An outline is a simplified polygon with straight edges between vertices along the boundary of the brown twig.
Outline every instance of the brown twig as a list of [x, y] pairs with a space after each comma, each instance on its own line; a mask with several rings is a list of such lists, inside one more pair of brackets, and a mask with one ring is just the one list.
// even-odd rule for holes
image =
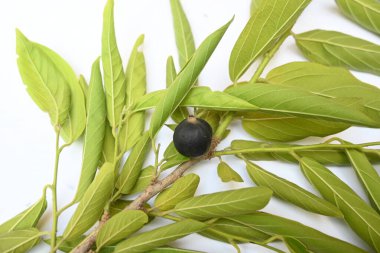
[[[123, 210], [135, 210], [142, 209], [144, 203], [145, 203], [157, 194], [172, 184], [183, 175], [184, 172], [199, 161], [204, 159], [206, 157], [201, 157], [196, 159], [192, 159], [179, 165], [175, 170], [166, 177], [161, 180], [155, 182], [145, 189], [145, 191]], [[105, 219], [104, 215], [97, 228], [89, 235], [75, 248], [70, 253], [82, 253], [91, 252], [91, 247], [95, 244], [97, 235], [101, 228], [107, 221], [109, 217]]]

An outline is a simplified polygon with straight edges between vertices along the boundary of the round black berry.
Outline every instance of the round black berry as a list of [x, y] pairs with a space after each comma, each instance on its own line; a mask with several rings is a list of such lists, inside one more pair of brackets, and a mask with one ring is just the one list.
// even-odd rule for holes
[[189, 116], [188, 118], [179, 123], [174, 132], [173, 139], [174, 144], [178, 152], [183, 155], [189, 157], [197, 157], [202, 155], [206, 153], [209, 149], [211, 144], [212, 138], [212, 129], [210, 125], [204, 120], [193, 116]]

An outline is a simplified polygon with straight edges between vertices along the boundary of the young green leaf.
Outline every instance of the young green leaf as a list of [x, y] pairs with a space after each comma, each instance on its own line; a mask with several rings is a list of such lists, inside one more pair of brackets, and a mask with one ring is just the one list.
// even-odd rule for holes
[[340, 122], [335, 122], [324, 120], [299, 117], [292, 115], [288, 115], [275, 113], [259, 112], [251, 112], [247, 113], [242, 113], [242, 125], [245, 131], [254, 137], [260, 139], [272, 141], [286, 142], [300, 140], [312, 136], [322, 137], [337, 133], [347, 129], [351, 125]]
[[86, 113], [85, 96], [82, 89], [76, 74], [68, 63], [61, 57], [56, 53], [50, 49], [44, 46], [35, 43], [35, 47], [36, 46], [47, 55], [48, 55], [55, 65], [59, 67], [58, 69], [60, 73], [66, 80], [69, 86], [71, 95], [71, 100], [70, 111], [68, 116], [62, 127], [61, 131], [61, 135], [64, 140], [69, 144], [73, 143], [76, 140], [81, 136], [85, 128], [86, 122]]
[[235, 82], [239, 79], [254, 61], [261, 55], [265, 53], [276, 43], [278, 39], [291, 29], [294, 24], [302, 12], [311, 1], [309, 0], [279, 0], [277, 1], [259, 1], [253, 9], [253, 13], [251, 13], [251, 17], [241, 33], [232, 50], [229, 62], [229, 72], [231, 80]]
[[244, 225], [234, 221], [222, 218], [212, 223], [210, 227], [199, 233], [206, 237], [216, 240], [225, 242], [230, 243], [230, 238], [234, 241], [239, 243], [258, 242], [262, 242], [270, 238], [269, 235], [260, 231]]
[[108, 0], [104, 10], [103, 17], [102, 47], [101, 57], [103, 67], [104, 83], [106, 93], [107, 111], [107, 116], [111, 126], [113, 128], [117, 127], [120, 121], [121, 116], [124, 104], [125, 104], [125, 77], [123, 69], [121, 57], [117, 47], [114, 24], [114, 0]]
[[345, 16], [369, 30], [378, 34], [380, 34], [380, 3], [375, 0], [335, 0], [338, 6]]
[[125, 163], [123, 167], [119, 177], [116, 183], [116, 187], [122, 192], [120, 193], [126, 194], [130, 193], [137, 181], [140, 174], [141, 169], [143, 165], [143, 163], [151, 145], [149, 134], [147, 131], [143, 136], [137, 143], [132, 150]]
[[260, 111], [272, 113], [279, 113], [287, 115], [292, 115], [310, 118], [326, 119], [329, 120], [373, 127], [378, 126], [378, 123], [371, 119], [359, 110], [347, 107], [336, 102], [332, 99], [325, 98], [296, 88], [272, 84], [264, 84], [256, 83], [254, 84], [244, 84], [227, 89], [226, 92], [232, 95], [243, 99], [260, 108]]
[[363, 201], [353, 190], [330, 171], [322, 165], [312, 159], [306, 158], [302, 158], [300, 162], [302, 170], [308, 179], [318, 190], [324, 198], [338, 207], [344, 215], [344, 219], [353, 230], [365, 241], [377, 251], [380, 251], [380, 215]]
[[187, 235], [198, 232], [202, 230], [208, 226], [203, 223], [193, 220], [188, 219], [168, 225], [131, 237], [120, 243], [116, 247], [114, 253], [124, 253], [145, 252], [156, 248], [157, 247], [165, 245], [170, 242], [174, 241]]
[[[179, 106], [184, 107], [188, 106], [206, 109], [225, 111], [253, 111], [258, 109], [257, 107], [240, 98], [230, 95], [224, 92], [216, 91], [212, 91], [209, 87], [203, 86], [195, 87], [190, 90], [188, 94], [183, 100]], [[161, 90], [149, 93], [137, 100], [134, 109], [135, 112], [150, 109], [156, 107], [165, 97], [168, 91], [164, 90]]]
[[[144, 39], [144, 35], [141, 35], [137, 40], [134, 46], [127, 66], [126, 73], [126, 102], [125, 104], [126, 108], [130, 108], [137, 99], [145, 94], [146, 90], [146, 69], [144, 55], [141, 49]], [[133, 147], [142, 135], [144, 131], [145, 123], [145, 112], [138, 112], [130, 115], [120, 130], [119, 137], [120, 149], [123, 153]]]
[[275, 175], [263, 169], [257, 165], [249, 162], [247, 162], [247, 170], [251, 179], [256, 185], [268, 187], [272, 190], [274, 195], [280, 198], [308, 211], [328, 216], [339, 217], [343, 216], [339, 209], [332, 204], [325, 200], [309, 192], [295, 184], [282, 178]]
[[155, 175], [156, 169], [154, 166], [149, 166], [141, 170], [139, 177], [136, 183], [130, 193], [131, 194], [133, 194], [138, 193], [143, 191], [151, 184], [153, 179]]
[[[267, 151], [265, 152], [261, 150], [264, 148], [283, 148], [287, 149], [292, 147], [296, 147], [299, 145], [281, 144], [272, 144], [260, 142], [241, 140], [233, 140], [230, 147], [234, 150], [248, 149], [257, 150], [249, 153], [244, 153], [245, 157], [250, 160], [259, 160], [270, 161], [277, 160], [289, 162], [299, 162], [288, 152]], [[331, 149], [311, 149], [309, 150], [297, 151], [297, 154], [302, 157], [308, 157], [313, 159], [323, 164], [334, 165], [346, 165], [350, 164], [350, 163], [344, 151], [337, 150]], [[380, 162], [379, 156], [372, 154], [368, 154], [371, 162]]]
[[171, 114], [179, 105], [189, 92], [191, 88], [194, 84], [198, 76], [221, 39], [232, 21], [231, 19], [227, 24], [220, 28], [205, 39], [196, 51], [193, 56], [179, 74], [167, 90], [165, 97], [159, 102], [152, 116], [149, 132], [151, 137], [153, 138]]
[[191, 197], [193, 197], [196, 191], [199, 184], [200, 179], [198, 175], [194, 174], [189, 174], [184, 176], [176, 181], [171, 187], [166, 189], [160, 193], [158, 195], [155, 200], [154, 204], [154, 208], [164, 211], [172, 209], [180, 202]]
[[153, 250], [148, 251], [145, 253], [204, 253], [206, 252], [195, 251], [191, 250], [183, 249], [168, 247], [161, 247]]
[[105, 96], [102, 84], [102, 79], [100, 71], [100, 63], [98, 58], [92, 66], [91, 76], [87, 101], [87, 116], [82, 159], [82, 168], [77, 190], [74, 200], [79, 201], [91, 183], [95, 176], [102, 154], [106, 123], [106, 111]]
[[104, 136], [102, 152], [101, 161], [103, 163], [107, 162], [109, 163], [113, 163], [115, 155], [115, 138], [112, 133], [112, 129], [108, 122], [106, 122], [105, 127], [105, 132]]
[[65, 230], [63, 234], [63, 238], [69, 240], [73, 239], [81, 235], [94, 225], [94, 224], [100, 217], [103, 211], [103, 209], [110, 197], [112, 193], [114, 184], [114, 165], [110, 163], [105, 163], [100, 169], [98, 174], [93, 181], [84, 194], [78, 206], [70, 220], [67, 225]]
[[30, 207], [15, 216], [7, 221], [0, 225], [0, 234], [8, 232], [15, 230], [27, 229], [36, 226], [42, 215], [46, 209], [47, 207], [47, 203], [45, 193], [39, 200]]
[[272, 195], [272, 191], [268, 188], [264, 187], [253, 187], [249, 188], [245, 188], [234, 190], [225, 191], [193, 197], [182, 201], [176, 205], [174, 211], [179, 215], [188, 218], [203, 220], [211, 218], [245, 214], [250, 213], [256, 210], [259, 210], [265, 207], [269, 201]]
[[294, 238], [306, 246], [308, 250], [314, 253], [339, 253], [343, 252], [348, 253], [364, 253], [367, 252], [357, 247], [346, 242], [330, 236], [323, 233], [310, 227], [308, 227], [298, 222], [281, 217], [265, 213], [258, 212], [253, 214], [230, 217], [228, 219], [268, 234], [274, 236], [278, 235], [279, 236]]
[[340, 66], [350, 68], [355, 70], [379, 74], [380, 72], [380, 64], [377, 59], [380, 57], [380, 46], [365, 40], [342, 33], [334, 31], [318, 30], [313, 30], [305, 33], [294, 35], [297, 45], [302, 52], [309, 60], [321, 63], [325, 65]]
[[190, 25], [183, 9], [179, 0], [170, 0], [170, 3], [172, 12], [174, 28], [176, 43], [178, 51], [180, 67], [183, 68], [195, 52], [195, 45]]
[[223, 182], [228, 182], [232, 181], [239, 182], [243, 182], [243, 180], [239, 174], [231, 168], [228, 164], [224, 162], [220, 162], [218, 165], [217, 170], [218, 175], [222, 181]]
[[129, 210], [127, 211], [123, 211], [114, 216], [104, 224], [101, 228], [97, 236], [96, 243], [98, 250], [107, 245], [112, 245], [125, 238], [126, 238], [133, 233], [141, 228], [144, 224], [148, 222], [148, 217], [143, 211], [137, 210]]
[[346, 149], [347, 155], [358, 177], [367, 193], [373, 207], [375, 209], [380, 213], [380, 177], [379, 175], [366, 156], [366, 155], [359, 151], [354, 149]]
[[68, 116], [70, 108], [70, 88], [65, 78], [58, 69], [59, 68], [37, 45], [29, 40], [18, 30], [16, 30], [16, 46], [18, 57], [17, 61], [20, 74], [29, 94], [35, 103], [39, 106], [41, 110], [48, 113], [53, 126], [62, 126]]
[[33, 228], [28, 228], [30, 229], [18, 230], [9, 232], [1, 234], [0, 235], [0, 252], [3, 253], [23, 253], [28, 251], [36, 245], [37, 245], [40, 240], [41, 235], [42, 235], [37, 229]]
[[[177, 75], [177, 73], [172, 56], [171, 56], [169, 57], [168, 57], [166, 65], [166, 87], [168, 88], [174, 81]], [[177, 123], [178, 123], [187, 118], [189, 114], [187, 108], [183, 107], [179, 107], [173, 112], [171, 116], [173, 120]]]

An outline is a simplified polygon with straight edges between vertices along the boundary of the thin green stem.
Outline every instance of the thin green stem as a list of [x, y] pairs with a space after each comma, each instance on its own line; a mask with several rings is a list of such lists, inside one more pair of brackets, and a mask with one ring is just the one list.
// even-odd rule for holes
[[56, 135], [55, 149], [56, 151], [54, 169], [53, 183], [51, 184], [52, 198], [52, 213], [53, 219], [52, 223], [50, 247], [51, 248], [50, 252], [54, 253], [56, 252], [55, 248], [56, 244], [57, 222], [58, 222], [57, 203], [57, 188], [58, 170], [60, 153], [62, 152], [64, 146], [63, 145], [60, 149], [59, 145], [60, 129], [61, 128], [57, 128]]
[[283, 43], [290, 34], [290, 31], [289, 31], [283, 35], [277, 42], [273, 48], [267, 53], [265, 55], [262, 61], [254, 74], [249, 82], [251, 84], [256, 83], [258, 79], [259, 79], [265, 68]]
[[57, 215], [58, 217], [66, 210], [72, 206], [77, 202], [73, 200], [71, 202], [65, 205], [65, 206], [58, 210]]
[[222, 139], [225, 131], [233, 119], [235, 114], [235, 112], [228, 112], [223, 118], [223, 119], [217, 129], [214, 135], [214, 137], [220, 140]]

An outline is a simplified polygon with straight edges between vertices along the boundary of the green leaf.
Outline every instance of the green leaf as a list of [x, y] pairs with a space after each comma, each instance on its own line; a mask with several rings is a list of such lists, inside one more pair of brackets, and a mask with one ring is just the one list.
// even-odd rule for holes
[[380, 3], [375, 0], [335, 0], [338, 6], [345, 16], [369, 30], [374, 32], [380, 35]]
[[182, 201], [176, 205], [174, 211], [179, 215], [188, 218], [203, 220], [211, 218], [245, 214], [250, 213], [256, 210], [259, 210], [265, 207], [269, 201], [272, 195], [272, 191], [268, 188], [264, 187], [253, 187], [249, 188], [245, 188], [234, 190], [225, 191], [209, 194], [202, 195], [187, 199]]
[[36, 226], [42, 215], [46, 209], [47, 207], [47, 203], [45, 193], [39, 200], [30, 207], [18, 214], [12, 218], [5, 222], [0, 225], [0, 234], [16, 230], [26, 229], [31, 228]]
[[123, 167], [119, 177], [116, 183], [116, 187], [122, 192], [120, 193], [126, 194], [130, 193], [137, 181], [146, 156], [148, 152], [151, 145], [149, 134], [147, 131], [134, 147], [131, 152], [126, 161]]
[[380, 177], [379, 175], [366, 156], [366, 155], [359, 151], [354, 149], [346, 149], [347, 155], [359, 179], [367, 193], [373, 207], [375, 209], [380, 213]]
[[85, 101], [86, 105], [87, 103], [88, 92], [89, 86], [84, 76], [82, 75], [80, 75], [78, 81], [84, 95]]
[[203, 252], [190, 250], [184, 249], [174, 248], [170, 247], [162, 247], [151, 250], [145, 253], [201, 253]]
[[123, 211], [114, 216], [104, 224], [101, 228], [97, 236], [96, 243], [98, 250], [105, 246], [114, 244], [123, 239], [127, 237], [141, 228], [144, 224], [148, 222], [148, 217], [143, 211], [135, 210], [130, 210], [126, 211]]
[[149, 166], [141, 170], [139, 177], [136, 183], [130, 193], [133, 194], [138, 193], [143, 191], [151, 184], [153, 179], [155, 175], [156, 169], [154, 166]]
[[[166, 65], [166, 87], [168, 88], [174, 81], [177, 75], [177, 73], [172, 56], [171, 56], [169, 57], [168, 57]], [[173, 120], [177, 123], [181, 123], [180, 122], [188, 117], [189, 113], [186, 107], [179, 107], [173, 112], [171, 116]]]
[[231, 168], [228, 164], [224, 162], [220, 162], [218, 165], [217, 169], [218, 175], [222, 181], [223, 182], [228, 182], [232, 181], [239, 182], [243, 182], [243, 180], [239, 174]]
[[8, 232], [3, 234], [0, 234], [0, 252], [3, 253], [22, 253], [26, 252], [32, 248], [36, 245], [37, 245], [40, 240], [41, 235], [42, 235], [37, 229], [33, 228], [29, 228], [29, 229], [20, 230]]
[[56, 53], [50, 49], [44, 46], [38, 44], [34, 44], [37, 46], [47, 55], [48, 55], [55, 65], [59, 67], [59, 71], [61, 75], [65, 78], [69, 86], [71, 94], [71, 100], [70, 111], [68, 116], [62, 127], [61, 131], [61, 135], [64, 140], [69, 144], [73, 143], [76, 140], [81, 136], [85, 128], [86, 122], [86, 113], [85, 96], [76, 74], [68, 63], [61, 57]]
[[216, 240], [225, 242], [230, 243], [230, 238], [234, 241], [239, 243], [258, 242], [262, 242], [270, 238], [269, 235], [260, 231], [244, 225], [234, 221], [222, 218], [223, 219], [219, 219], [211, 224], [210, 228], [203, 230], [200, 234], [206, 237]]
[[108, 0], [104, 10], [103, 17], [102, 47], [101, 57], [103, 68], [104, 82], [106, 94], [107, 110], [107, 116], [111, 126], [113, 128], [117, 127], [120, 121], [123, 108], [125, 101], [125, 77], [123, 69], [121, 57], [117, 47], [114, 24], [114, 0]]
[[59, 66], [56, 65], [49, 56], [45, 54], [37, 44], [30, 41], [18, 30], [16, 30], [16, 46], [18, 57], [17, 62], [20, 74], [29, 94], [35, 103], [39, 106], [41, 110], [48, 113], [53, 126], [62, 126], [68, 116], [70, 108], [70, 90], [65, 78], [59, 70]]
[[284, 243], [285, 243], [290, 252], [291, 253], [310, 253], [310, 252], [306, 247], [305, 245], [304, 245], [299, 241], [293, 238], [289, 237], [285, 237], [284, 239]]
[[82, 159], [82, 168], [77, 190], [74, 200], [79, 201], [93, 180], [95, 176], [102, 154], [106, 123], [106, 111], [105, 96], [102, 84], [102, 79], [100, 71], [100, 65], [99, 58], [93, 63], [87, 101], [87, 117]]
[[308, 179], [318, 190], [324, 198], [338, 207], [344, 215], [344, 219], [353, 230], [365, 241], [377, 251], [380, 251], [380, 218], [379, 214], [364, 202], [353, 190], [330, 171], [322, 165], [312, 159], [306, 158], [302, 158], [300, 161], [301, 167], [305, 175]]
[[[216, 91], [212, 91], [209, 87], [203, 86], [195, 87], [190, 90], [188, 94], [183, 100], [180, 105], [181, 107], [188, 106], [200, 108], [213, 110], [228, 111], [253, 111], [258, 109], [257, 107], [240, 98], [230, 95], [224, 92]], [[160, 90], [150, 93], [149, 93], [137, 100], [134, 109], [135, 112], [150, 109], [158, 106], [163, 99], [167, 96], [167, 90]]]
[[174, 145], [174, 142], [170, 142], [166, 149], [165, 148], [164, 155], [164, 159], [166, 160], [170, 158], [179, 154]]
[[253, 214], [230, 217], [228, 219], [258, 230], [273, 236], [279, 235], [285, 237], [291, 237], [299, 241], [307, 247], [312, 253], [339, 253], [343, 252], [348, 253], [365, 253], [365, 251], [357, 247], [346, 242], [330, 236], [323, 233], [310, 227], [308, 227], [298, 222], [281, 217], [265, 213], [253, 213]]
[[[145, 94], [146, 90], [146, 69], [144, 55], [141, 49], [142, 45], [144, 41], [144, 35], [141, 35], [137, 40], [134, 46], [127, 66], [126, 73], [126, 108], [130, 108], [137, 99]], [[144, 131], [145, 125], [145, 112], [139, 112], [130, 115], [120, 130], [119, 137], [120, 149], [123, 153], [133, 147], [142, 135]]]
[[273, 141], [286, 142], [300, 140], [312, 136], [322, 137], [337, 133], [347, 129], [350, 125], [340, 122], [333, 122], [325, 120], [306, 118], [298, 117], [298, 116], [275, 113], [259, 112], [242, 113], [242, 125], [245, 131], [254, 137], [260, 139]]
[[203, 223], [193, 220], [188, 219], [168, 225], [131, 237], [120, 243], [116, 247], [114, 253], [125, 253], [144, 252], [166, 244], [170, 242], [174, 241], [187, 235], [198, 232], [208, 226]]
[[73, 239], [81, 235], [94, 225], [94, 224], [100, 217], [103, 212], [103, 209], [110, 197], [112, 193], [114, 184], [114, 168], [113, 164], [105, 163], [100, 169], [100, 170], [94, 181], [93, 181], [84, 194], [78, 206], [70, 220], [67, 225], [65, 230], [63, 234], [63, 238], [68, 240]]
[[[111, 217], [124, 210], [132, 201], [131, 200], [127, 200], [119, 199], [111, 203], [109, 211], [110, 211], [110, 213]], [[149, 209], [152, 207], [148, 204], [146, 202], [143, 206], [144, 209]], [[153, 215], [152, 217], [154, 217]]]
[[189, 158], [182, 155], [178, 153], [179, 154], [177, 154], [173, 156], [169, 157], [165, 163], [161, 165], [160, 169], [163, 171], [167, 169], [172, 168], [172, 167], [180, 164], [189, 160]]
[[243, 99], [260, 108], [260, 111], [272, 113], [279, 113], [287, 115], [291, 115], [329, 120], [373, 127], [379, 125], [377, 123], [360, 111], [337, 103], [332, 99], [325, 98], [293, 87], [286, 87], [281, 85], [256, 83], [254, 84], [244, 84], [227, 89], [226, 92], [232, 95]]
[[179, 105], [189, 92], [206, 63], [218, 44], [232, 20], [206, 38], [196, 51], [193, 56], [179, 74], [167, 90], [165, 97], [159, 102], [152, 116], [149, 132], [151, 137], [153, 138], [171, 114]]
[[376, 74], [380, 74], [380, 64], [377, 59], [380, 57], [380, 46], [365, 40], [342, 33], [334, 31], [318, 30], [313, 30], [300, 34], [294, 35], [297, 45], [304, 55], [306, 57], [310, 60], [326, 65], [346, 67], [352, 69]]
[[170, 0], [170, 3], [172, 12], [174, 28], [176, 43], [178, 51], [179, 57], [179, 61], [181, 68], [183, 68], [195, 52], [195, 45], [190, 25], [188, 20], [183, 9], [179, 0]]
[[[252, 160], [261, 161], [259, 160], [270, 161], [277, 160], [289, 162], [299, 162], [288, 152], [278, 152], [274, 151], [270, 152], [263, 152], [262, 149], [265, 148], [285, 148], [296, 147], [300, 145], [278, 144], [273, 144], [260, 142], [241, 140], [233, 140], [230, 147], [234, 150], [246, 149], [250, 149], [257, 150], [250, 153], [245, 153], [244, 155], [247, 159]], [[336, 165], [346, 165], [350, 164], [350, 163], [344, 151], [337, 150], [331, 149], [311, 149], [309, 150], [297, 151], [297, 154], [301, 157], [308, 157], [313, 159], [323, 164]], [[376, 155], [372, 154], [368, 154], [371, 162], [380, 162], [380, 157]]]
[[112, 133], [112, 129], [108, 122], [106, 122], [104, 139], [103, 142], [102, 154], [101, 159], [102, 163], [108, 162], [109, 163], [113, 163], [115, 155], [115, 138]]
[[302, 12], [311, 1], [309, 0], [279, 0], [275, 1], [259, 1], [253, 9], [251, 17], [241, 33], [232, 50], [229, 62], [229, 72], [231, 80], [235, 82], [239, 79], [254, 61], [260, 56], [268, 51], [277, 41], [280, 37], [290, 30]]
[[267, 171], [255, 164], [247, 162], [247, 170], [249, 175], [252, 180], [256, 185], [268, 187], [272, 190], [274, 195], [299, 207], [311, 212], [320, 214], [328, 216], [339, 217], [343, 217], [343, 216], [339, 209], [332, 204], [325, 200], [309, 192], [295, 184], [282, 178], [275, 175]]
[[[85, 239], [85, 236], [80, 236], [72, 240], [66, 240], [62, 241], [62, 237], [60, 236], [56, 238], [57, 240], [57, 245], [59, 245], [58, 249], [63, 252], [68, 253], [72, 251], [79, 243]], [[46, 239], [43, 241], [49, 245], [50, 245], [50, 237], [49, 239]]]
[[213, 133], [215, 133], [219, 125], [223, 112], [218, 111], [202, 110], [197, 110], [197, 116], [203, 119], [209, 123], [213, 130]]
[[193, 197], [196, 191], [199, 184], [200, 179], [198, 175], [192, 173], [182, 177], [175, 182], [171, 187], [166, 189], [160, 193], [158, 195], [155, 200], [154, 204], [154, 208], [164, 211], [172, 209], [180, 202], [186, 199]]

